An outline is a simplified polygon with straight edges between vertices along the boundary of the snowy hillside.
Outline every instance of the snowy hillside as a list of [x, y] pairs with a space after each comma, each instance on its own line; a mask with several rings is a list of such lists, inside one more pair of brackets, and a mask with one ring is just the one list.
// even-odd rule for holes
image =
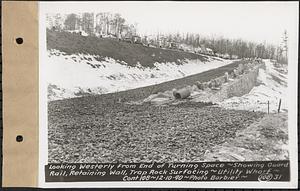
[[54, 100], [82, 96], [88, 94], [102, 94], [126, 90], [155, 84], [176, 79], [217, 68], [232, 63], [232, 60], [223, 60], [209, 59], [205, 62], [198, 60], [189, 60], [187, 59], [179, 61], [183, 64], [177, 64], [173, 62], [161, 63], [155, 63], [153, 67], [144, 67], [138, 63], [136, 67], [130, 66], [124, 62], [120, 62], [108, 57], [100, 59], [96, 56], [91, 55], [77, 54], [68, 55], [57, 50], [48, 50], [47, 66], [48, 100]]
[[260, 69], [258, 79], [258, 86], [256, 86], [247, 94], [241, 97], [233, 97], [226, 100], [218, 104], [226, 108], [235, 109], [255, 111], [259, 111], [268, 112], [268, 100], [270, 109], [269, 107], [270, 112], [277, 112], [278, 107], [280, 98], [282, 100], [281, 111], [287, 111], [287, 77], [288, 73], [287, 69], [287, 65], [278, 64], [269, 60], [264, 60], [265, 64], [265, 69]]

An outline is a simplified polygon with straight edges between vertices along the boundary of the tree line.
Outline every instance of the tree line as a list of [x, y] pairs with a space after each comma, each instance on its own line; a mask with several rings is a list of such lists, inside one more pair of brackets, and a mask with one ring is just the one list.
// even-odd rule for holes
[[276, 46], [271, 44], [263, 43], [258, 43], [242, 40], [244, 39], [232, 39], [221, 37], [212, 37], [202, 36], [199, 34], [187, 33], [165, 34], [157, 33], [153, 39], [164, 46], [170, 42], [175, 42], [181, 44], [189, 45], [191, 48], [204, 47], [212, 49], [214, 53], [227, 54], [231, 57], [234, 55], [238, 56], [240, 58], [246, 58], [257, 57], [265, 59], [275, 59], [283, 61], [287, 59], [287, 35], [286, 30], [283, 37], [284, 39], [280, 46]]
[[[246, 41], [242, 39], [231, 39], [223, 37], [209, 37], [198, 34], [190, 33], [160, 33], [149, 35], [145, 35], [139, 34], [144, 44], [150, 44], [157, 45], [161, 47], [168, 47], [171, 42], [176, 44], [189, 46], [192, 51], [199, 47], [204, 48], [210, 48], [215, 53], [232, 56], [235, 55], [240, 58], [248, 58], [255, 57], [271, 59], [276, 59], [282, 62], [287, 62], [287, 32], [285, 31], [283, 35], [282, 45], [277, 46], [265, 43], [258, 43]], [[97, 13], [92, 13], [86, 12], [78, 14], [73, 13], [69, 14], [59, 14], [47, 15], [47, 27], [54, 30], [71, 31], [83, 31], [89, 35], [103, 36], [108, 35], [112, 35], [118, 38], [122, 38], [128, 36], [138, 35], [138, 23], [129, 23], [118, 13], [103, 12]]]
[[86, 13], [76, 14], [74, 13], [62, 15], [62, 14], [47, 15], [47, 20], [48, 28], [57, 30], [82, 31], [86, 32], [89, 35], [114, 35], [118, 37], [124, 36], [130, 34], [136, 34], [137, 30], [137, 24], [131, 24], [127, 23], [125, 18], [123, 18], [120, 14], [116, 13], [115, 14], [108, 12], [92, 13], [84, 12]]

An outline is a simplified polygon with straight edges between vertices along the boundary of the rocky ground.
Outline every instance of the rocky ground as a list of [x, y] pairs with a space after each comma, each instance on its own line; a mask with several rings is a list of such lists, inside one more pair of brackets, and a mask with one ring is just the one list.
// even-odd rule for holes
[[288, 117], [287, 113], [280, 113], [278, 114], [273, 114], [267, 115], [257, 122], [254, 123], [245, 129], [238, 130], [235, 136], [229, 139], [222, 144], [214, 147], [206, 153], [205, 157], [205, 161], [249, 161], [272, 160], [289, 160], [288, 145]]
[[[244, 129], [252, 123], [263, 116], [262, 113], [243, 111], [226, 110], [221, 108], [207, 106], [202, 103], [184, 103], [172, 106], [154, 106], [149, 104], [137, 105], [130, 105], [121, 103], [109, 108], [100, 107], [96, 104], [91, 104], [76, 110], [69, 108], [60, 109], [50, 104], [50, 110], [53, 114], [49, 116], [49, 162], [147, 162], [154, 161], [158, 162], [185, 161], [203, 161], [205, 152], [214, 146], [224, 143], [230, 138], [235, 137], [236, 131]], [[59, 111], [62, 115], [56, 115]]]

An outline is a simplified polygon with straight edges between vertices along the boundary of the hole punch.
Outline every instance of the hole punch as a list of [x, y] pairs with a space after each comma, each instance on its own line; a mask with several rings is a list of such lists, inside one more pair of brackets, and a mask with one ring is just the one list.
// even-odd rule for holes
[[23, 136], [22, 135], [18, 135], [16, 138], [17, 143], [18, 142], [22, 142], [23, 140]]
[[23, 38], [19, 38], [21, 37], [17, 38], [16, 39], [16, 43], [19, 44], [23, 44]]

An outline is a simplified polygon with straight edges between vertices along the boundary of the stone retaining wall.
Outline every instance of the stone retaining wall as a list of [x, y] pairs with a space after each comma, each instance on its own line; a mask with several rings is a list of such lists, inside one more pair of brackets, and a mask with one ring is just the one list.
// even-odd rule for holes
[[256, 85], [259, 71], [260, 68], [264, 67], [264, 64], [259, 64], [261, 65], [256, 66], [250, 71], [235, 78], [234, 81], [222, 85], [221, 89], [214, 94], [211, 98], [212, 103], [213, 102], [218, 102], [228, 98], [237, 96], [238, 97], [242, 96], [250, 92], [252, 88]]

